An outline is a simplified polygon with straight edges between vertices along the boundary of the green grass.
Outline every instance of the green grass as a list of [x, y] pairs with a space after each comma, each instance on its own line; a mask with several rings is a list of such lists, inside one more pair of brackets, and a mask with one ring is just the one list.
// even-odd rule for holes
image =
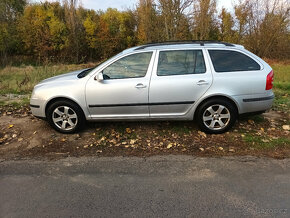
[[253, 117], [252, 115], [250, 119], [254, 121], [256, 123], [261, 123], [265, 121], [265, 119], [263, 115], [254, 115]]
[[271, 65], [274, 71], [274, 87], [273, 89], [275, 94], [275, 98], [273, 108], [279, 110], [286, 111], [290, 111], [290, 64], [281, 64], [277, 63]]
[[248, 143], [251, 144], [252, 144], [252, 146], [258, 149], [268, 149], [275, 148], [281, 146], [285, 146], [290, 147], [290, 139], [285, 137], [280, 137], [276, 139], [262, 138], [264, 137], [247, 134], [246, 134], [243, 140]]
[[182, 123], [174, 123], [174, 125], [172, 125], [172, 127], [171, 131], [179, 135], [188, 134], [191, 132], [191, 129], [187, 127], [189, 126], [184, 125], [183, 121]]

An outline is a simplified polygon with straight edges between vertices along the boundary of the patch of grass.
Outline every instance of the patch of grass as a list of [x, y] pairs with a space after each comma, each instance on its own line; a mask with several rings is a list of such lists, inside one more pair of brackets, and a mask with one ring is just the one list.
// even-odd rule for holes
[[6, 94], [10, 93], [17, 94], [26, 94], [30, 93], [35, 85], [42, 80], [50, 77], [65, 73], [76, 70], [78, 70], [94, 66], [96, 65], [91, 63], [90, 64], [72, 65], [65, 65], [61, 64], [57, 65], [35, 66], [23, 66], [17, 67], [9, 66], [4, 68], [0, 70], [0, 94]]
[[290, 147], [290, 139], [285, 137], [281, 137], [276, 139], [272, 139], [261, 137], [263, 136], [258, 136], [247, 134], [246, 134], [243, 140], [248, 143], [253, 145], [255, 148], [260, 149], [268, 149], [275, 148], [279, 146]]
[[273, 89], [275, 94], [275, 98], [273, 108], [277, 110], [286, 111], [290, 111], [290, 64], [289, 64], [276, 63], [272, 65], [272, 67], [274, 71], [274, 87]]
[[184, 123], [175, 123], [172, 127], [171, 131], [178, 134], [183, 134], [181, 135], [185, 134], [189, 134], [191, 131], [190, 127], [189, 129], [188, 126], [184, 125]]
[[23, 106], [28, 106], [30, 101], [30, 99], [28, 98], [23, 98], [21, 99], [15, 100], [11, 100], [7, 101], [3, 100], [0, 101], [0, 106], [12, 106], [12, 107], [17, 109]]
[[127, 125], [124, 123], [117, 123], [115, 127], [114, 126], [115, 131], [122, 135], [123, 134], [127, 133], [126, 132]]
[[273, 68], [274, 74], [274, 80], [275, 82], [286, 83], [289, 87], [290, 79], [290, 64], [276, 63], [274, 64], [272, 64], [271, 67]]
[[253, 117], [252, 115], [250, 119], [257, 123], [261, 123], [265, 121], [265, 119], [263, 115], [254, 115]]

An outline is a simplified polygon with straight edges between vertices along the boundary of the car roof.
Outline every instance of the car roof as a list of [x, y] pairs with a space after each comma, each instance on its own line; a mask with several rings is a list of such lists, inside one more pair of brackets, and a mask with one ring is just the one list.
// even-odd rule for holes
[[157, 50], [174, 49], [180, 49], [201, 48], [229, 48], [244, 49], [244, 46], [236, 44], [226, 43], [228, 42], [212, 41], [207, 41], [194, 40], [190, 41], [173, 41], [165, 42], [151, 43], [133, 47], [125, 50], [122, 52], [123, 54], [128, 53], [135, 51]]

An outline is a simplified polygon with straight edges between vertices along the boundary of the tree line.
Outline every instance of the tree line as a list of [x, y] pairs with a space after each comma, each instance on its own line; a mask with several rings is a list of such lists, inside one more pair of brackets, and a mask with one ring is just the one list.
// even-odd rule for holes
[[0, 0], [0, 51], [1, 65], [20, 63], [34, 63], [39, 64], [55, 62], [68, 63], [80, 63], [90, 61], [99, 61], [107, 58], [129, 47], [145, 43], [176, 40], [219, 40], [243, 45], [258, 56], [275, 59], [290, 59], [290, 33], [289, 18], [290, 8], [288, 0], [239, 0], [234, 6], [234, 11], [228, 11], [225, 7], [218, 11], [216, 0], [139, 0], [134, 8], [121, 11], [111, 8], [104, 11], [97, 11], [86, 9], [79, 5], [77, 0], [65, 0], [61, 2], [29, 3], [25, 0]]

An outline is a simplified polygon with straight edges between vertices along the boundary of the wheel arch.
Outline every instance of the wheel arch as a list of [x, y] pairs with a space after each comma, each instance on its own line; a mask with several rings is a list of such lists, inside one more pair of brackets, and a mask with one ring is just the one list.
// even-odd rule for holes
[[194, 114], [193, 118], [196, 119], [196, 116], [200, 107], [207, 101], [211, 100], [212, 99], [221, 99], [229, 101], [236, 109], [237, 111], [237, 116], [239, 113], [239, 107], [237, 102], [233, 99], [228, 96], [222, 95], [212, 95], [214, 96], [209, 96], [200, 101], [197, 106], [194, 112]]
[[54, 103], [58, 101], [68, 101], [72, 103], [77, 105], [80, 109], [83, 115], [83, 117], [86, 117], [83, 109], [76, 101], [71, 99], [67, 97], [56, 97], [51, 99], [46, 103], [45, 108], [45, 115], [47, 118], [48, 109], [50, 106], [51, 105]]

